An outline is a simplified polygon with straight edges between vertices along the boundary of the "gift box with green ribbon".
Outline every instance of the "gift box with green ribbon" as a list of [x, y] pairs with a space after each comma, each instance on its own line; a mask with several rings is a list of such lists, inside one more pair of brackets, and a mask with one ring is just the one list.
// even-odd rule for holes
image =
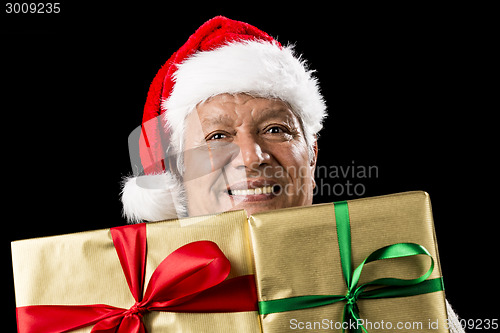
[[291, 330], [321, 331], [380, 332], [394, 331], [407, 332], [448, 332], [444, 290], [429, 195], [424, 192], [409, 192], [391, 195], [255, 214], [249, 218], [257, 281], [258, 296], [263, 332], [281, 332]]

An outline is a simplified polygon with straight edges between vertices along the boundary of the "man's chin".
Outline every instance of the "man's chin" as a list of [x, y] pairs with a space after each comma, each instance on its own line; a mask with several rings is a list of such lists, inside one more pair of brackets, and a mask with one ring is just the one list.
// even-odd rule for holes
[[206, 203], [203, 207], [188, 207], [189, 216], [195, 216], [211, 214], [217, 214], [229, 211], [244, 210], [246, 211], [248, 215], [289, 207], [291, 206], [286, 197], [279, 195], [269, 194], [266, 196], [262, 195], [246, 196], [231, 196], [226, 193], [218, 198], [218, 200], [210, 205]]

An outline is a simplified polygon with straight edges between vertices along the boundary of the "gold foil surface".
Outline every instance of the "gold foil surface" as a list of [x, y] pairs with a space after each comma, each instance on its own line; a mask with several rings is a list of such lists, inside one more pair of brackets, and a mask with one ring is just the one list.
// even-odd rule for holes
[[[307, 207], [287, 209], [256, 214], [249, 218], [255, 265], [259, 301], [263, 301], [305, 295], [345, 295], [347, 290], [341, 267], [333, 204], [321, 204]], [[435, 262], [435, 267], [430, 279], [441, 277], [441, 272], [429, 196], [424, 192], [409, 192], [399, 194], [348, 201], [350, 215], [353, 267], [357, 267], [370, 253], [382, 247], [396, 243], [409, 242], [421, 244], [429, 251]], [[447, 317], [444, 291], [415, 296], [383, 299], [362, 299], [358, 301], [361, 318], [365, 320], [367, 332], [448, 332], [445, 325]], [[263, 332], [305, 331], [310, 332], [341, 332], [344, 301], [326, 306], [265, 315], [261, 316]], [[412, 279], [424, 274], [429, 268], [430, 260], [426, 255], [405, 258], [381, 260], [365, 265], [359, 284], [385, 277]]]
[[[12, 242], [12, 252], [16, 303], [17, 307], [33, 305], [77, 305], [104, 304], [129, 309], [135, 302], [128, 287], [108, 229], [58, 236], [39, 238]], [[237, 211], [215, 215], [152, 223], [147, 223], [147, 248], [146, 285], [155, 269], [164, 258], [176, 249], [190, 242], [201, 240], [210, 240], [216, 243], [231, 262], [231, 270], [229, 278], [253, 273], [247, 218], [245, 211]], [[259, 316], [256, 311], [227, 313], [179, 313], [154, 311], [144, 315], [144, 321], [148, 332], [260, 332]], [[92, 325], [72, 332], [90, 332]]]

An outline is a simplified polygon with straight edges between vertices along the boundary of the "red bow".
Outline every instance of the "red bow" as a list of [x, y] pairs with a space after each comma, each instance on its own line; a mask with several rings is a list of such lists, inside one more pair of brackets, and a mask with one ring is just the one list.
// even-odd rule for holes
[[56, 333], [69, 331], [95, 324], [91, 332], [98, 333], [145, 333], [146, 329], [142, 321], [143, 314], [150, 311], [193, 312], [232, 312], [257, 310], [257, 299], [253, 274], [225, 280], [230, 270], [230, 263], [215, 243], [208, 241], [197, 241], [180, 247], [164, 259], [153, 273], [143, 297], [146, 255], [146, 224], [133, 225], [110, 229], [114, 245], [131, 292], [136, 302], [129, 310], [102, 304], [86, 305], [36, 305], [17, 308], [18, 332]]

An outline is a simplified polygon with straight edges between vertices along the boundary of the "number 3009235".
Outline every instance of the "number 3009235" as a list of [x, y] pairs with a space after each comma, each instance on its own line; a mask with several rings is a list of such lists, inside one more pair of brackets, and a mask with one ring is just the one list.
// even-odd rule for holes
[[60, 3], [6, 3], [5, 12], [8, 14], [25, 14], [29, 13], [34, 14], [55, 14], [60, 13], [61, 10]]

